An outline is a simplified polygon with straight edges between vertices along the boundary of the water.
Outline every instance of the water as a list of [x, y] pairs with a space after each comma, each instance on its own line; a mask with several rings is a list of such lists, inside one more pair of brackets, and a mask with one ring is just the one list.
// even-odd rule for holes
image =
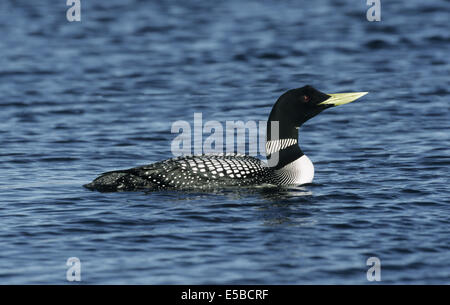
[[[0, 218], [0, 284], [66, 284], [67, 258], [78, 257], [82, 264], [82, 284], [307, 284], [368, 284], [366, 260], [374, 255], [381, 260], [381, 283], [434, 284], [450, 282], [449, 133], [449, 1], [382, 1], [381, 22], [367, 22], [365, 1], [143, 1], [82, 1], [82, 23], [66, 21], [66, 1], [0, 1], [0, 140]], [[145, 164], [171, 157], [171, 124], [177, 120], [193, 121], [194, 112], [203, 112], [203, 120], [265, 120], [276, 98], [286, 90], [309, 84], [325, 92], [370, 91], [361, 101], [325, 111], [301, 127], [300, 141], [303, 150], [315, 164], [316, 175], [313, 185], [279, 190], [221, 190], [212, 193], [176, 192], [97, 193], [81, 187], [102, 172]]]

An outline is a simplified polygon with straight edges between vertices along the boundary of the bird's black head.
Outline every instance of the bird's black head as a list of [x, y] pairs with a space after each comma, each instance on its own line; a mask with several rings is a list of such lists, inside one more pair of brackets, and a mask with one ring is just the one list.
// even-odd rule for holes
[[300, 127], [305, 122], [318, 114], [327, 108], [332, 107], [332, 105], [320, 104], [330, 98], [330, 96], [308, 85], [300, 88], [290, 90], [281, 95], [273, 107], [269, 117], [269, 121], [278, 121], [284, 125], [288, 125], [291, 127]]
[[273, 107], [269, 117], [268, 126], [268, 141], [271, 137], [269, 135], [271, 128], [271, 122], [277, 121], [279, 125], [279, 138], [297, 138], [298, 134], [297, 129], [304, 123], [324, 110], [331, 107], [349, 103], [368, 93], [366, 92], [327, 94], [319, 91], [311, 86], [308, 85], [300, 88], [290, 90], [281, 95]]

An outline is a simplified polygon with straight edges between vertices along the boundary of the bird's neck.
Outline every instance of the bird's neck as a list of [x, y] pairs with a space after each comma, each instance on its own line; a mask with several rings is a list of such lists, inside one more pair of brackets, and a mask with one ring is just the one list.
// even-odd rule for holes
[[282, 123], [278, 121], [269, 120], [267, 125], [266, 146], [266, 154], [269, 167], [275, 169], [279, 169], [298, 159], [304, 155], [298, 144], [298, 128], [294, 126]]

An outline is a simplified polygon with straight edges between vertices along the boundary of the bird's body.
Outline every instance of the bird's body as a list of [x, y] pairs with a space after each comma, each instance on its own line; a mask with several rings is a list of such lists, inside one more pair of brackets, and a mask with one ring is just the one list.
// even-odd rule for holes
[[306, 155], [278, 170], [268, 167], [266, 163], [257, 158], [239, 154], [205, 154], [173, 158], [151, 164], [130, 169], [104, 173], [90, 184], [84, 185], [88, 188], [104, 191], [126, 191], [142, 189], [152, 190], [171, 189], [177, 189], [181, 190], [194, 189], [206, 190], [227, 187], [240, 187], [266, 185], [292, 185], [303, 184], [312, 182], [314, 174], [314, 168], [312, 163]]
[[89, 184], [83, 185], [88, 189], [108, 192], [115, 191], [150, 190], [174, 189], [178, 190], [199, 189], [203, 190], [228, 187], [242, 187], [268, 185], [278, 186], [311, 183], [314, 176], [314, 166], [297, 144], [298, 128], [305, 122], [325, 109], [334, 106], [350, 102], [366, 93], [326, 95], [309, 86], [300, 88], [291, 90], [282, 95], [275, 104], [269, 116], [267, 132], [266, 152], [268, 163], [264, 162], [257, 158], [245, 155], [233, 154], [199, 155], [177, 157], [147, 165], [124, 170], [108, 172], [101, 175]]

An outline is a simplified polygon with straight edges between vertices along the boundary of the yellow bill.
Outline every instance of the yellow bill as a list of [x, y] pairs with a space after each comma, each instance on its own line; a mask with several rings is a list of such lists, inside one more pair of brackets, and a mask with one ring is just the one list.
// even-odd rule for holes
[[367, 92], [355, 92], [351, 93], [346, 93], [326, 94], [330, 96], [327, 100], [319, 104], [320, 105], [330, 105], [337, 106], [345, 104], [352, 102], [361, 97], [369, 93]]

